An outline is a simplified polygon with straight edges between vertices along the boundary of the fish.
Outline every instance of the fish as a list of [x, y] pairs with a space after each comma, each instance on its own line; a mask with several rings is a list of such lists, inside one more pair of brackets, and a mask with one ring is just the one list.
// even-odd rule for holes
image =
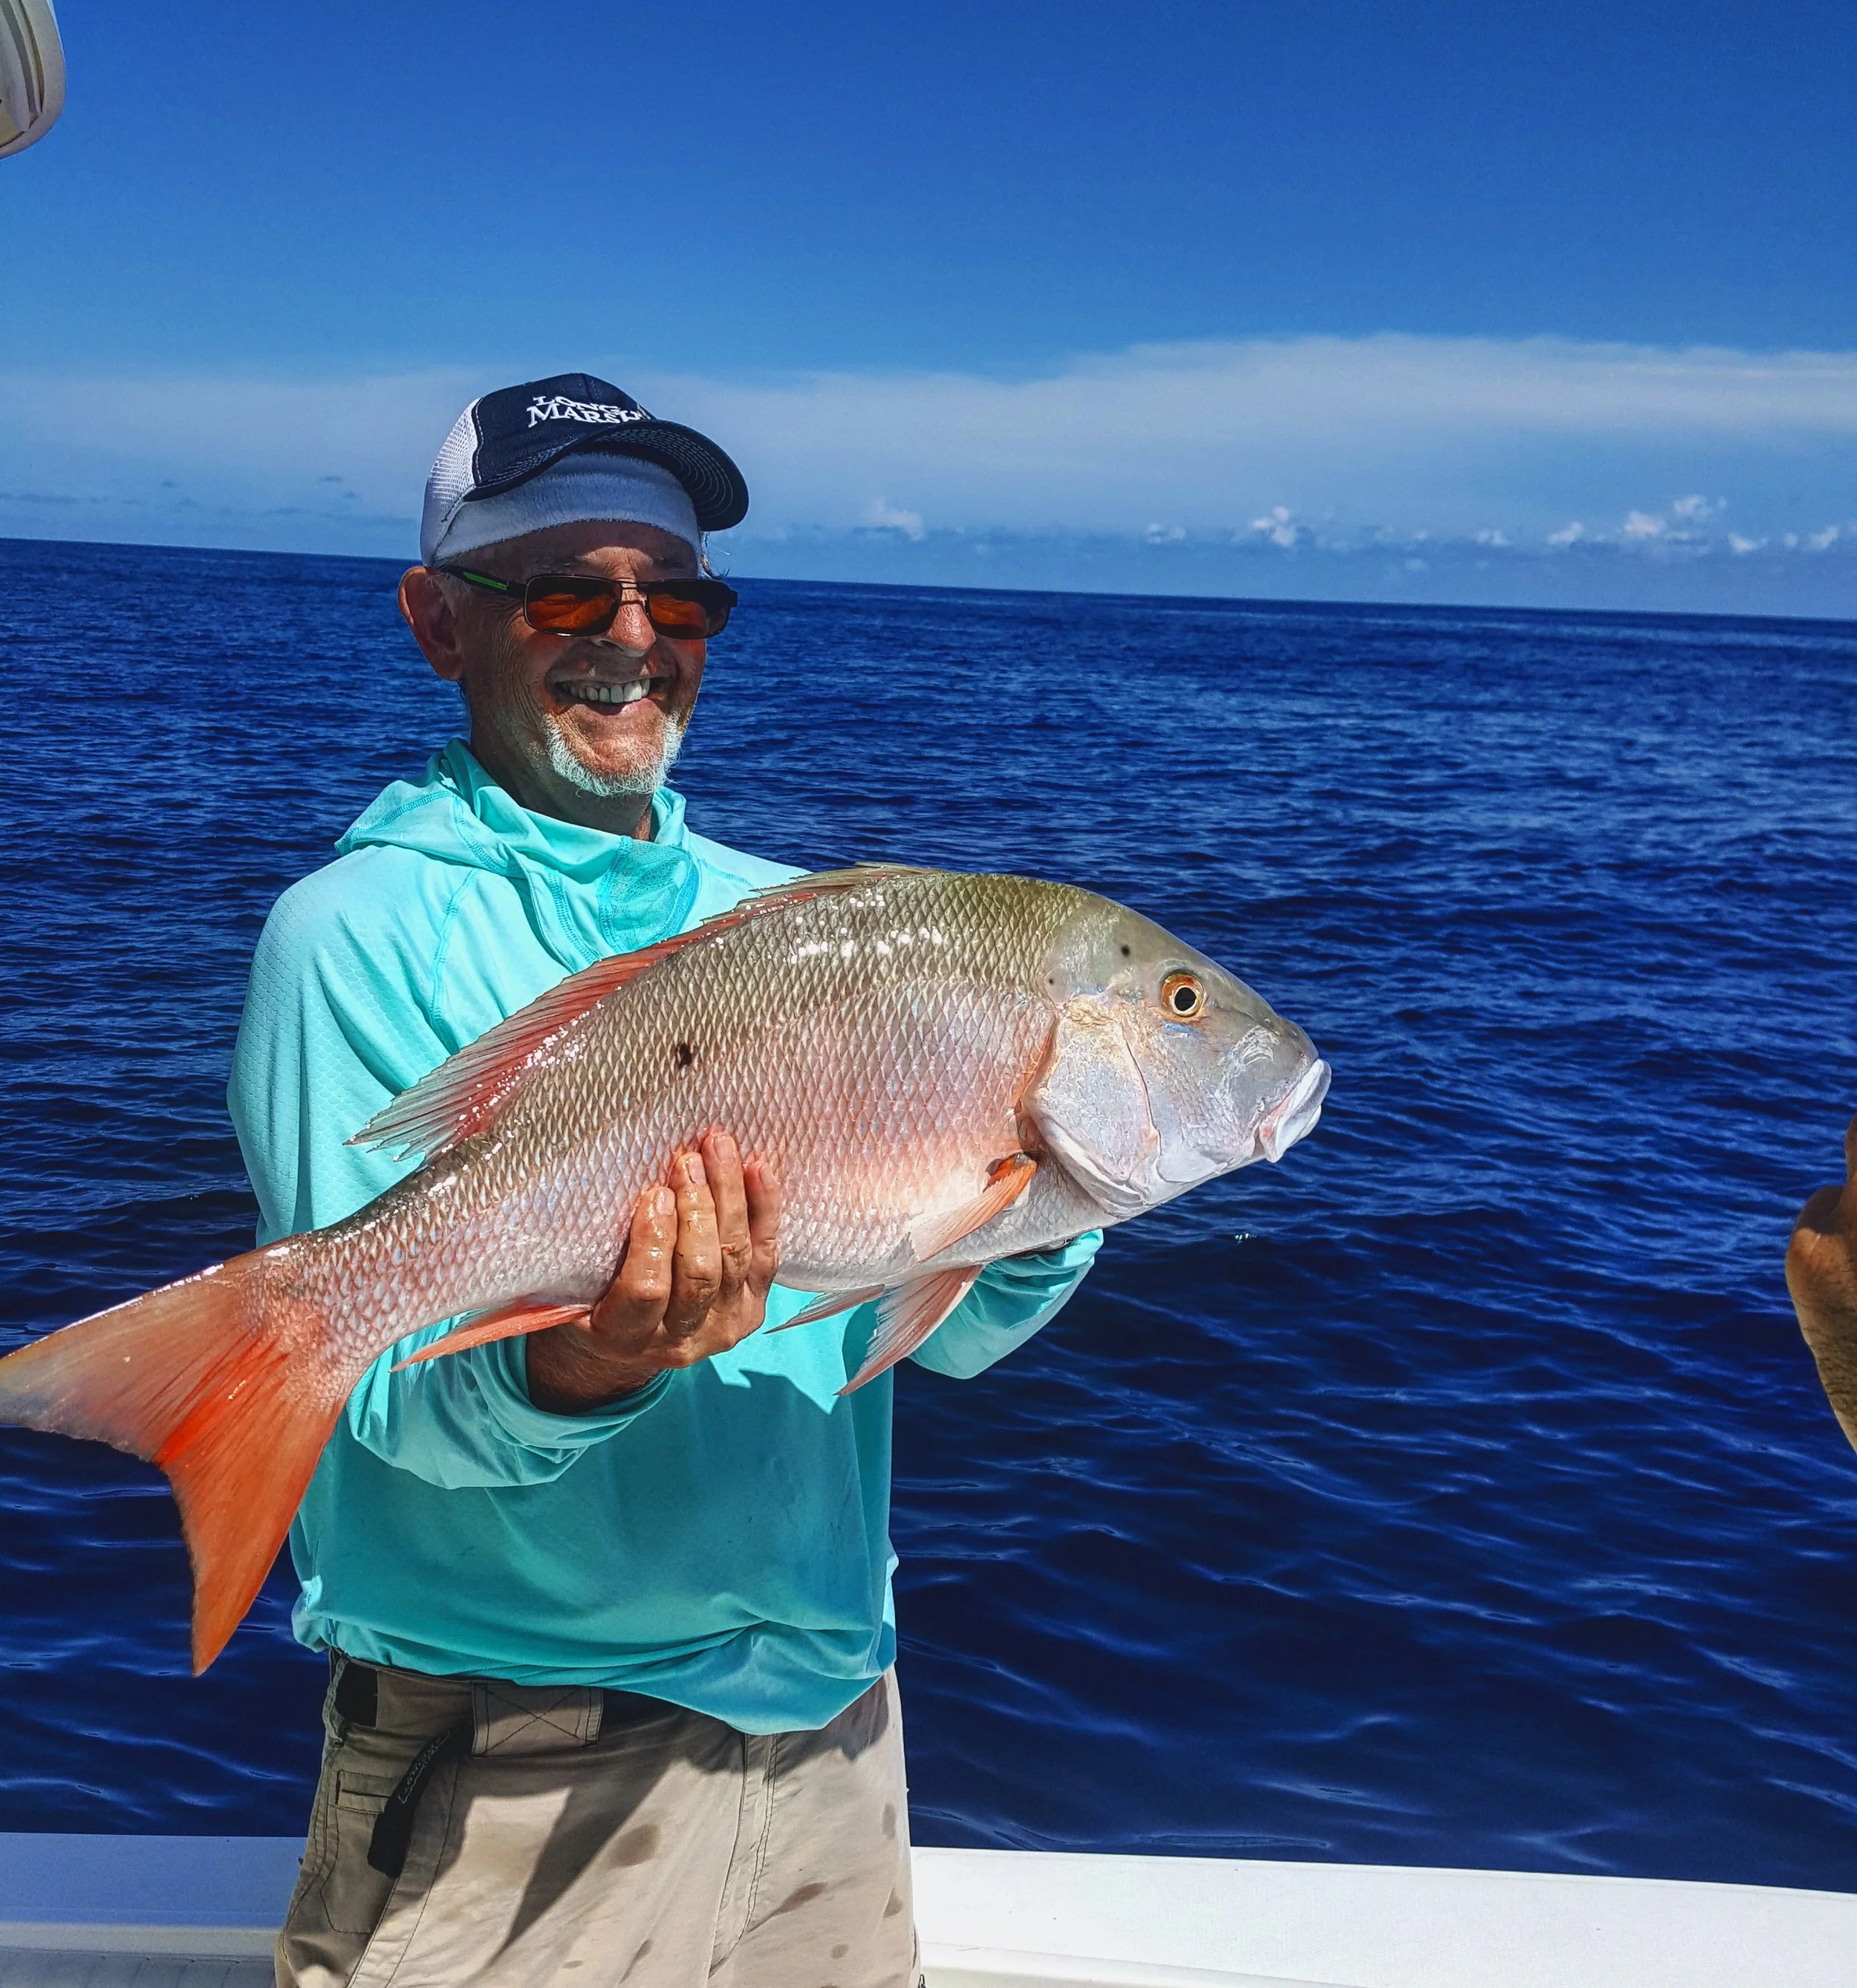
[[959, 1303], [986, 1265], [1126, 1220], [1255, 1159], [1277, 1161], [1317, 1122], [1330, 1073], [1306, 1034], [1233, 975], [1134, 911], [1061, 882], [889, 864], [814, 874], [755, 894], [685, 935], [597, 962], [560, 983], [408, 1088], [350, 1140], [419, 1164], [345, 1220], [272, 1243], [55, 1331], [0, 1360], [0, 1420], [107, 1443], [161, 1467], [177, 1499], [195, 1579], [191, 1645], [196, 1673], [215, 1658], [255, 1598], [350, 1393], [380, 1355], [421, 1328], [455, 1321], [418, 1360], [585, 1317], [611, 1281], [636, 1200], [711, 1125], [773, 1167], [783, 1188], [780, 1284], [813, 1297], [787, 1325], [797, 1329], [874, 1300], [877, 1327], [847, 1392], [914, 1351]]

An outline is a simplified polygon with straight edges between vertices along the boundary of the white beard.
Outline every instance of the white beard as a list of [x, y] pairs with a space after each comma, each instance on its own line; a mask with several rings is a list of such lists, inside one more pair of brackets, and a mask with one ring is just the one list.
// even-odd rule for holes
[[587, 767], [574, 755], [558, 727], [551, 722], [547, 725], [547, 749], [551, 767], [561, 779], [586, 793], [599, 798], [613, 798], [628, 795], [653, 795], [664, 785], [680, 751], [685, 730], [684, 720], [668, 713], [664, 720], [661, 748], [655, 765], [611, 773], [601, 773]]

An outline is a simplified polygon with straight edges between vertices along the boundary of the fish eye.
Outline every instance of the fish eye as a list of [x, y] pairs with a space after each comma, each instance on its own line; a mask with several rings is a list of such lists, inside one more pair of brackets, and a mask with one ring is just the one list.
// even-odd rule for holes
[[1196, 1018], [1203, 1011], [1206, 999], [1206, 987], [1196, 975], [1183, 969], [1168, 973], [1161, 984], [1160, 997], [1163, 1009], [1171, 1019], [1186, 1020]]

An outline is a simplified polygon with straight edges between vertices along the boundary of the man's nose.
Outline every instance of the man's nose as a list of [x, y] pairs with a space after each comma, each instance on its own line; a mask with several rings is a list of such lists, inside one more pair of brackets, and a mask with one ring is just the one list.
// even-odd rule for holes
[[644, 656], [655, 645], [658, 634], [647, 614], [642, 597], [630, 593], [621, 600], [611, 627], [599, 640], [620, 648], [632, 656]]

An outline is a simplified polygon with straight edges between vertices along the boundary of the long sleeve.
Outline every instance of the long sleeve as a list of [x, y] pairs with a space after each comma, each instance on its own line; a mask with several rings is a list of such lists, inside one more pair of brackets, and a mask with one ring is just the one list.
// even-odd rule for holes
[[1051, 1252], [1002, 1260], [987, 1266], [961, 1304], [912, 1357], [918, 1364], [956, 1378], [971, 1378], [1021, 1346], [1061, 1310], [1082, 1280], [1101, 1242], [1101, 1231], [1091, 1231]]
[[[374, 1362], [352, 1393], [303, 1499], [289, 1542], [301, 1587], [293, 1625], [303, 1644], [426, 1672], [637, 1692], [688, 1706], [746, 1733], [790, 1733], [825, 1726], [895, 1660], [888, 1591], [892, 1391], [885, 1385], [844, 1395], [850, 1317], [793, 1333], [763, 1332], [695, 1368], [673, 1371], [611, 1414], [550, 1417], [527, 1399], [526, 1341], [497, 1343], [395, 1372], [393, 1354]], [[651, 840], [611, 836], [521, 810], [455, 740], [414, 780], [392, 783], [343, 839], [339, 860], [285, 894], [259, 946], [228, 1099], [269, 1239], [340, 1221], [403, 1176], [408, 1165], [345, 1144], [394, 1095], [570, 973], [687, 928], [794, 872], [695, 835], [670, 789], [658, 796]], [[1064, 1251], [989, 1270], [928, 1352], [945, 1371], [974, 1372], [1024, 1340], [1066, 1297], [1094, 1244], [1088, 1238]], [[804, 1306], [805, 1294], [780, 1290], [769, 1307], [775, 1323]], [[401, 1354], [446, 1328], [435, 1323], [394, 1351]]]
[[[438, 945], [416, 942], [422, 918], [377, 930], [361, 928], [323, 902], [324, 871], [285, 894], [268, 922], [255, 955], [228, 1088], [228, 1107], [260, 1209], [260, 1242], [341, 1220], [413, 1169], [416, 1161], [389, 1158], [344, 1142], [397, 1094], [500, 1016], [493, 1007], [461, 1030], [437, 1018], [429, 992]], [[536, 1409], [527, 1397], [524, 1345], [506, 1341], [393, 1373], [395, 1362], [447, 1329], [444, 1320], [411, 1336], [378, 1359], [351, 1395], [344, 1414], [353, 1437], [385, 1462], [445, 1488], [540, 1483], [560, 1476], [590, 1445], [605, 1440], [650, 1409], [665, 1391], [658, 1382], [607, 1412], [560, 1418]], [[423, 908], [441, 932], [453, 907], [449, 898]], [[453, 871], [442, 876], [454, 897], [462, 884]]]

